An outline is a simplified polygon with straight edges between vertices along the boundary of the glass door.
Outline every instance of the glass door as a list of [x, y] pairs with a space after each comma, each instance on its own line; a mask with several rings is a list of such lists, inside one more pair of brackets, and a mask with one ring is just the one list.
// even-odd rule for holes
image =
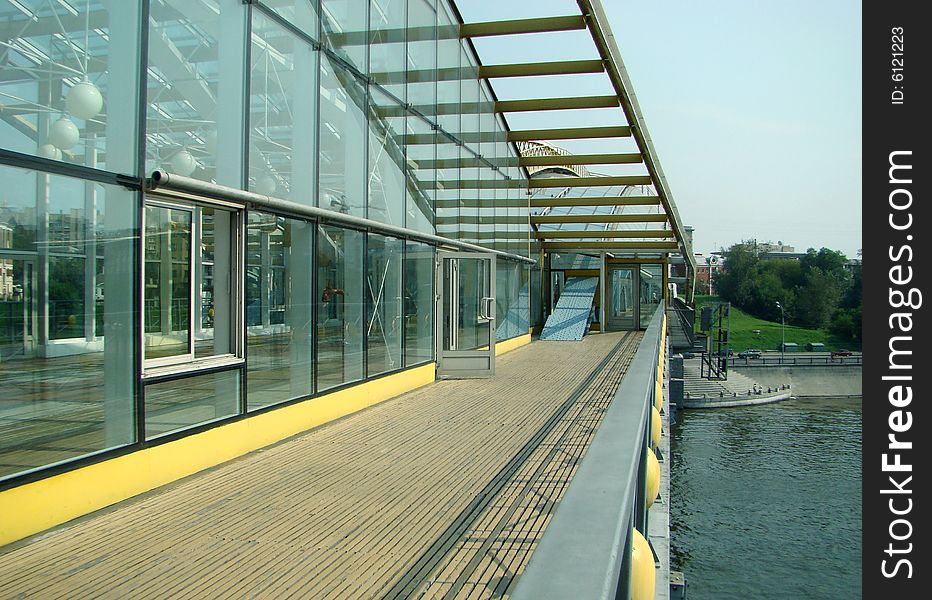
[[494, 375], [495, 341], [496, 337], [495, 276], [495, 258], [492, 254], [472, 253], [438, 253], [438, 280], [439, 300], [438, 339], [440, 343], [437, 369], [439, 378], [458, 378], [489, 377]]
[[637, 329], [638, 324], [637, 318], [638, 314], [635, 274], [635, 268], [629, 267], [625, 268], [610, 268], [609, 272], [607, 330], [630, 330]]

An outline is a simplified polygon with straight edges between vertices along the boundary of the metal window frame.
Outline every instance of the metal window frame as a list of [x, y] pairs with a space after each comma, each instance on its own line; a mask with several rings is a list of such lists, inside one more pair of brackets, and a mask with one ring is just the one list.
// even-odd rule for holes
[[[242, 368], [245, 363], [245, 212], [242, 207], [208, 199], [194, 200], [162, 197], [162, 195], [150, 193], [145, 195], [142, 205], [141, 230], [139, 244], [143, 267], [138, 274], [139, 296], [140, 306], [136, 312], [140, 321], [139, 334], [141, 339], [140, 358], [139, 362], [141, 366], [140, 379], [146, 384], [223, 370]], [[192, 218], [191, 237], [188, 256], [191, 273], [188, 322], [188, 332], [190, 349], [188, 353], [156, 359], [145, 359], [145, 305], [144, 301], [145, 287], [145, 208], [150, 206], [190, 212]], [[231, 226], [230, 255], [230, 284], [228, 290], [230, 305], [230, 352], [206, 357], [196, 357], [194, 346], [194, 322], [201, 317], [195, 314], [195, 295], [201, 293], [196, 288], [197, 277], [195, 263], [197, 232], [201, 226], [197, 218], [197, 208], [212, 208], [230, 213]]]

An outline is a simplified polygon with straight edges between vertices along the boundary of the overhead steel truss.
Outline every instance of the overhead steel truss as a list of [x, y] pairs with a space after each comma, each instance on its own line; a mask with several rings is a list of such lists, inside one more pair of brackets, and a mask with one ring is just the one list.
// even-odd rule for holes
[[[601, 73], [606, 76], [615, 91], [615, 95], [550, 98], [514, 99], [495, 98], [494, 110], [499, 113], [620, 108], [627, 125], [607, 124], [601, 126], [512, 130], [506, 135], [509, 142], [534, 142], [550, 140], [575, 140], [632, 137], [639, 152], [627, 152], [575, 155], [555, 152], [551, 155], [520, 156], [519, 163], [529, 175], [530, 208], [540, 213], [531, 216], [530, 222], [543, 249], [594, 249], [639, 252], [682, 253], [694, 273], [695, 264], [682, 221], [660, 164], [605, 12], [600, 0], [576, 0], [580, 14], [549, 17], [461, 24], [459, 32], [461, 38], [553, 33], [587, 29], [598, 52], [598, 56], [583, 60], [481, 65], [477, 76], [485, 79], [562, 75], [569, 77]], [[644, 175], [605, 176], [573, 176], [575, 166], [606, 165], [643, 165]], [[643, 186], [640, 194], [588, 194], [589, 189], [606, 188], [610, 186]], [[463, 189], [509, 186], [513, 182], [460, 181], [452, 185]], [[626, 207], [652, 207], [660, 212], [626, 212]], [[544, 190], [562, 193], [546, 198]], [[576, 225], [592, 225], [581, 232]], [[591, 214], [583, 214], [586, 207], [592, 208]], [[648, 229], [660, 223], [663, 229]]]

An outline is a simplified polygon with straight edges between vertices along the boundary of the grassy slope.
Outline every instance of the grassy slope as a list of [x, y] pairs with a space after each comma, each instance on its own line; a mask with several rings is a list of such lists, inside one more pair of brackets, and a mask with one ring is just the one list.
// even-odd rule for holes
[[[763, 320], [749, 315], [732, 305], [730, 316], [730, 331], [731, 341], [730, 346], [736, 353], [749, 348], [755, 348], [763, 350], [777, 350], [781, 341], [781, 323]], [[842, 348], [855, 349], [852, 343], [825, 331], [786, 325], [785, 329], [786, 343], [794, 342], [798, 344], [800, 351], [805, 351], [807, 342], [819, 342], [825, 344], [827, 350], [834, 350]], [[699, 323], [699, 312], [704, 302], [717, 302], [720, 298], [713, 296], [697, 296], [695, 297], [697, 330]], [[753, 333], [754, 330], [760, 330], [760, 334]]]

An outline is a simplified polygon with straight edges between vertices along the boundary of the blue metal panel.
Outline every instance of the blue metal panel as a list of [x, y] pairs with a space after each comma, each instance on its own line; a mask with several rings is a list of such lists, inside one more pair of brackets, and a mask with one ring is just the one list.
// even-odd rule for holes
[[589, 327], [591, 315], [591, 311], [599, 279], [595, 277], [575, 277], [567, 279], [565, 286], [552, 313], [548, 318], [541, 334], [540, 340], [578, 341], [582, 339]]

